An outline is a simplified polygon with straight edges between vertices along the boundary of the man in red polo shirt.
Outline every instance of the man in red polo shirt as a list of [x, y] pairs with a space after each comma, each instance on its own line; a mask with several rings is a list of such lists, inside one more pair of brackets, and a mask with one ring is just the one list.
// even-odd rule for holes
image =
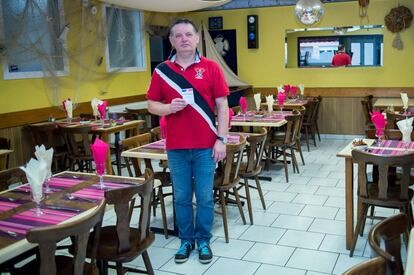
[[[227, 96], [229, 91], [222, 72], [218, 64], [211, 60], [200, 56], [196, 48], [199, 38], [196, 27], [193, 22], [187, 19], [179, 19], [170, 26], [169, 33], [170, 41], [174, 50], [168, 60], [160, 64], [154, 71], [147, 94], [148, 104], [148, 109], [151, 113], [161, 116], [165, 116], [167, 124], [166, 143], [169, 165], [173, 183], [175, 215], [181, 241], [181, 246], [175, 255], [175, 262], [180, 263], [186, 262], [197, 242], [200, 263], [209, 263], [212, 259], [212, 252], [209, 245], [214, 216], [214, 207], [213, 188], [215, 164], [226, 157], [228, 114]], [[194, 191], [196, 198], [196, 217], [194, 225], [192, 200]], [[214, 111], [217, 107], [218, 126], [216, 127]]]
[[339, 45], [337, 54], [335, 54], [332, 60], [332, 66], [346, 66], [351, 65], [351, 59], [349, 55], [345, 52], [345, 48], [343, 45]]

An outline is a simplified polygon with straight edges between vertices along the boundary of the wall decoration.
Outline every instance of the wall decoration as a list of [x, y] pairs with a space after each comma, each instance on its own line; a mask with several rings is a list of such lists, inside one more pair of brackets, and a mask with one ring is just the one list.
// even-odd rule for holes
[[223, 58], [232, 71], [237, 75], [237, 51], [236, 30], [209, 30], [210, 35], [213, 41], [218, 52]]
[[403, 50], [403, 43], [399, 34], [402, 30], [409, 28], [412, 22], [413, 16], [410, 9], [404, 6], [399, 6], [394, 8], [386, 15], [384, 19], [387, 29], [393, 33], [397, 33], [397, 34], [392, 44], [393, 47], [399, 50]]
[[296, 3], [295, 10], [295, 14], [298, 20], [303, 24], [308, 25], [312, 25], [318, 23], [321, 19], [324, 13], [324, 9], [322, 4], [320, 0], [300, 0]]

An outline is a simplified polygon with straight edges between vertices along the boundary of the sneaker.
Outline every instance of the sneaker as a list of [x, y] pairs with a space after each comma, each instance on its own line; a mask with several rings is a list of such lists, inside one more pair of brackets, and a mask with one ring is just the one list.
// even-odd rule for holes
[[184, 241], [178, 250], [175, 255], [175, 262], [178, 263], [183, 263], [187, 261], [189, 257], [191, 252], [194, 248], [194, 244], [188, 241]]
[[208, 242], [203, 242], [198, 245], [199, 259], [199, 261], [204, 264], [207, 264], [211, 262], [213, 258], [213, 255], [210, 247]]

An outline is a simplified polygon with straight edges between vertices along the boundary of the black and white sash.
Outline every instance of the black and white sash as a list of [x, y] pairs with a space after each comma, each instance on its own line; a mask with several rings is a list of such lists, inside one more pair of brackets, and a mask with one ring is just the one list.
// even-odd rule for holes
[[195, 109], [207, 123], [212, 131], [217, 135], [217, 130], [215, 126], [215, 115], [205, 100], [192, 84], [186, 80], [183, 76], [173, 71], [169, 66], [164, 63], [159, 64], [155, 70], [159, 75], [169, 86], [175, 90], [181, 95], [183, 89], [193, 88], [194, 98], [195, 104], [189, 105], [191, 107]]

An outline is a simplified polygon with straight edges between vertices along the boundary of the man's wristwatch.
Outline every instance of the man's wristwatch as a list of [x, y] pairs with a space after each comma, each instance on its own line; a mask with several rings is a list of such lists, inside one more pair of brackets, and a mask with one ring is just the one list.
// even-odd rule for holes
[[227, 137], [216, 136], [218, 137], [216, 138], [222, 142], [222, 143], [226, 145], [228, 142], [228, 141]]

